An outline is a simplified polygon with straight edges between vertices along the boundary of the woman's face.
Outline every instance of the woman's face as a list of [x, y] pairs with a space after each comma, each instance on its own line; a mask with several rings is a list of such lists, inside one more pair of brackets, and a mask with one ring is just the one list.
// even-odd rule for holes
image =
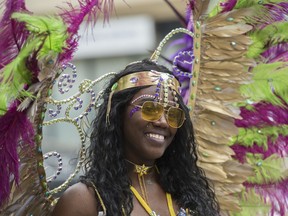
[[[123, 124], [124, 146], [124, 151], [126, 159], [130, 160], [138, 164], [147, 164], [145, 165], [153, 164], [155, 159], [160, 158], [164, 153], [166, 149], [171, 143], [177, 131], [177, 128], [173, 128], [168, 125], [164, 112], [160, 119], [154, 122], [150, 122], [142, 119], [141, 114], [141, 109], [135, 111], [135, 105], [142, 105], [146, 101], [153, 101], [153, 97], [156, 91], [156, 86], [152, 86], [147, 88], [140, 90], [132, 99], [134, 106], [130, 103], [126, 108], [124, 114]], [[173, 101], [173, 97], [171, 91], [169, 94], [169, 101]]]

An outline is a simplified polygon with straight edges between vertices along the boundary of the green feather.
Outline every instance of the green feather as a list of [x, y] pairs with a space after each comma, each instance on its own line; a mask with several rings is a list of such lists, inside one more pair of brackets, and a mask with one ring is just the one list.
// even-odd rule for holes
[[247, 162], [253, 167], [255, 172], [255, 176], [251, 177], [248, 177], [248, 183], [265, 184], [278, 182], [288, 177], [288, 173], [286, 169], [286, 165], [288, 162], [288, 157], [284, 158], [278, 156], [278, 155], [274, 154], [264, 160], [262, 154], [257, 154], [247, 153], [246, 156]]
[[238, 0], [236, 5], [235, 5], [234, 9], [245, 8], [253, 6], [261, 5], [271, 3], [279, 3], [284, 1], [282, 0]]
[[[7, 65], [6, 65], [1, 74], [0, 79], [2, 79], [1, 86], [2, 84], [1, 93], [6, 94], [6, 103], [16, 98], [20, 100], [26, 97], [33, 97], [33, 95], [27, 91], [23, 90], [24, 85], [31, 85], [31, 73], [26, 66], [27, 60], [31, 54], [37, 52], [37, 58], [39, 62], [47, 56], [52, 57], [57, 57], [58, 54], [62, 52], [66, 45], [66, 41], [68, 37], [67, 30], [66, 26], [62, 19], [58, 17], [54, 17], [34, 16], [29, 14], [23, 13], [12, 13], [12, 18], [20, 22], [25, 22], [26, 27], [30, 34], [27, 40], [19, 53], [15, 59]], [[7, 105], [2, 104], [0, 109], [4, 109]]]
[[251, 100], [255, 102], [266, 101], [271, 103], [274, 105], [285, 106], [282, 100], [278, 98], [281, 97], [288, 104], [288, 78], [287, 80], [288, 74], [288, 68], [284, 62], [276, 62], [269, 64], [260, 64], [253, 69], [253, 82], [250, 84], [244, 85], [240, 87], [240, 90], [243, 95], [247, 97]]
[[269, 149], [268, 148], [268, 137], [273, 141], [275, 141], [279, 135], [287, 136], [288, 134], [288, 125], [279, 125], [279, 127], [274, 126], [262, 128], [260, 129], [255, 127], [249, 128], [239, 128], [239, 132], [237, 136], [233, 138], [234, 144], [243, 145], [241, 146], [251, 147], [255, 144], [261, 147], [265, 150]]
[[230, 212], [230, 214], [228, 215], [235, 216], [247, 216], [264, 215], [268, 215], [270, 210], [270, 205], [259, 195], [253, 190], [255, 189], [249, 189], [251, 190], [244, 191], [242, 192], [240, 200], [241, 212]]
[[31, 72], [27, 69], [26, 65], [26, 61], [29, 56], [33, 51], [33, 50], [41, 44], [41, 40], [35, 40], [28, 43], [25, 44], [25, 45], [20, 51], [17, 57], [4, 68], [3, 71], [1, 78], [3, 79], [1, 83], [2, 87], [3, 93], [5, 93], [8, 101], [20, 97], [27, 96], [30, 94], [29, 93], [23, 90], [23, 87], [26, 83], [27, 85], [31, 84]]
[[47, 55], [53, 53], [57, 54], [62, 52], [63, 49], [66, 45], [66, 41], [68, 37], [66, 25], [60, 17], [42, 16], [33, 16], [29, 14], [21, 13], [14, 13], [11, 17], [20, 22], [25, 22], [27, 28], [32, 34], [30, 40], [36, 39], [40, 37], [44, 41], [38, 54], [38, 58], [42, 58]]
[[252, 33], [251, 34], [250, 36], [253, 42], [253, 43], [249, 48], [247, 53], [247, 57], [251, 58], [255, 58], [257, 57], [267, 49], [266, 46], [268, 43], [272, 45], [279, 44], [277, 43], [283, 42], [287, 42], [288, 40], [288, 34], [286, 33], [288, 28], [288, 22], [278, 22], [271, 25], [269, 25], [262, 29], [256, 31]]
[[212, 1], [210, 0], [209, 7], [210, 5], [210, 9], [207, 11], [209, 11], [209, 15], [207, 16], [212, 17], [216, 15], [220, 13], [219, 12], [223, 9], [222, 8], [220, 3], [224, 1], [222, 0], [214, 0]]
[[3, 90], [1, 85], [0, 90], [0, 116], [4, 115], [7, 111], [7, 99], [6, 95]]

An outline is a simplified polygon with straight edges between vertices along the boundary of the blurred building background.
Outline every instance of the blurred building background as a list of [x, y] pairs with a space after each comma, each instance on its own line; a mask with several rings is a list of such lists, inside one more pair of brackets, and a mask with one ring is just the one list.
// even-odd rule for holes
[[[67, 98], [77, 92], [81, 80], [86, 79], [93, 80], [102, 75], [111, 71], [118, 71], [124, 68], [128, 63], [145, 58], [148, 58], [161, 40], [166, 34], [176, 27], [181, 27], [179, 20], [169, 6], [162, 0], [114, 0], [115, 6], [109, 22], [103, 23], [103, 17], [99, 16], [96, 26], [91, 28], [84, 24], [80, 30], [81, 38], [79, 48], [72, 63], [76, 65], [78, 76], [73, 88], [66, 94], [62, 95], [57, 92], [57, 83], [55, 86], [53, 97], [60, 100]], [[62, 182], [74, 171], [77, 160], [80, 144], [80, 139], [74, 126], [67, 123], [61, 123], [50, 126], [46, 126], [44, 129], [43, 152], [47, 152], [56, 151], [60, 153], [63, 161], [63, 168], [61, 173], [54, 182], [50, 183], [50, 187], [54, 187]], [[29, 10], [37, 14], [45, 14], [49, 15], [59, 12], [58, 6], [63, 7], [66, 1], [52, 0], [47, 1], [35, 0], [27, 0], [26, 3]], [[48, 176], [56, 172], [57, 168], [57, 161], [53, 156], [45, 161], [45, 164]], [[180, 13], [185, 14], [186, 6], [185, 0], [171, 0], [170, 2], [177, 8]], [[168, 49], [164, 54], [168, 57], [174, 51]], [[90, 102], [88, 96], [84, 97], [84, 105]], [[73, 116], [79, 115], [80, 111], [73, 110]], [[73, 4], [77, 5], [77, 0], [69, 0]], [[93, 119], [93, 112], [88, 120]], [[48, 109], [56, 109], [49, 105]], [[63, 73], [72, 73], [68, 70]], [[61, 113], [66, 109], [63, 107]], [[47, 115], [46, 120], [50, 119]]]

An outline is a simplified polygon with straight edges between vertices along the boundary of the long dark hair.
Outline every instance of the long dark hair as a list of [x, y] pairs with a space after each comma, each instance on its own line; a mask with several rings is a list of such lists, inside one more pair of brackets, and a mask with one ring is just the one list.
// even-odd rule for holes
[[[142, 87], [128, 89], [118, 92], [113, 95], [109, 120], [110, 124], [106, 125], [106, 115], [107, 105], [112, 86], [116, 83], [119, 78], [130, 73], [141, 71], [154, 70], [171, 73], [167, 68], [147, 60], [143, 60], [129, 65], [112, 79], [105, 90], [104, 96], [104, 100], [98, 111], [97, 115], [93, 123], [93, 130], [91, 134], [91, 144], [88, 150], [89, 155], [87, 160], [86, 169], [86, 174], [81, 177], [81, 181], [90, 186], [91, 181], [96, 186], [105, 204], [107, 211], [107, 215], [120, 216], [124, 210], [127, 216], [131, 214], [133, 208], [132, 195], [129, 187], [131, 182], [127, 174], [127, 169], [122, 146], [123, 140], [122, 127], [123, 121], [122, 116], [127, 105], [133, 97]], [[156, 163], [160, 173], [160, 184], [165, 191], [170, 193], [179, 206], [183, 208], [188, 208], [200, 215], [207, 215], [211, 216], [218, 215], [219, 207], [215, 199], [214, 193], [211, 189], [202, 170], [196, 165], [197, 159], [192, 123], [190, 119], [188, 110], [179, 95], [179, 103], [181, 108], [185, 111], [186, 119], [182, 127], [178, 129], [173, 141], [167, 149], [162, 157], [158, 159]], [[98, 209], [101, 208], [99, 201]]]

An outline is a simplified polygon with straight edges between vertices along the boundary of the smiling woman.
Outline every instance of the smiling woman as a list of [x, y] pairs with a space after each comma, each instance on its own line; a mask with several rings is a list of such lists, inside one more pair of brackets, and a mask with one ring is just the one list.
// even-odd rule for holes
[[[156, 159], [160, 158], [164, 153], [167, 148], [171, 143], [177, 131], [177, 128], [170, 127], [166, 118], [163, 112], [158, 112], [158, 111], [153, 104], [158, 104], [163, 107], [159, 102], [150, 101], [154, 96], [154, 100], [160, 100], [155, 98], [156, 86], [151, 86], [141, 90], [135, 94], [132, 100], [139, 104], [143, 104], [139, 111], [139, 106], [133, 107], [129, 106], [126, 110], [124, 115], [123, 124], [124, 125], [123, 129], [124, 141], [123, 146], [126, 159], [138, 164], [153, 165]], [[151, 120], [155, 115], [157, 119], [147, 121], [147, 117]], [[152, 103], [152, 106], [147, 107], [147, 103]], [[168, 95], [172, 97], [172, 92]], [[145, 111], [145, 109], [149, 109], [149, 111]]]
[[188, 110], [178, 92], [179, 84], [177, 80], [167, 68], [151, 61], [145, 60], [130, 64], [113, 78], [105, 90], [103, 102], [94, 121], [88, 160], [86, 166], [86, 174], [81, 177], [81, 181], [68, 189], [60, 199], [54, 210], [53, 215], [135, 215], [140, 216], [145, 215], [160, 216], [169, 215], [173, 216], [204, 215], [218, 215], [219, 208], [213, 192], [202, 171], [197, 165], [196, 146], [194, 140], [193, 129]]

